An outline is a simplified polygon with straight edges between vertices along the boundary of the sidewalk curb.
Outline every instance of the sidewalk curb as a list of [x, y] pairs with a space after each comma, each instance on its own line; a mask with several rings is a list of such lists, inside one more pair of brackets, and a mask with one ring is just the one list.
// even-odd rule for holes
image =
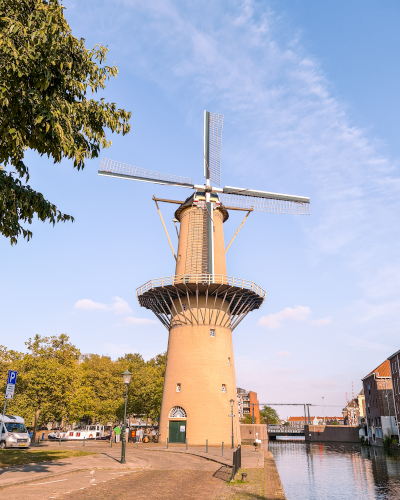
[[161, 452], [174, 453], [183, 455], [183, 454], [195, 456], [201, 458], [218, 463], [225, 466], [232, 467], [233, 467], [233, 465], [222, 461], [214, 457], [201, 455], [197, 453], [188, 451], [175, 451], [168, 449], [154, 449], [146, 448], [146, 451], [152, 451], [156, 452], [157, 451]]

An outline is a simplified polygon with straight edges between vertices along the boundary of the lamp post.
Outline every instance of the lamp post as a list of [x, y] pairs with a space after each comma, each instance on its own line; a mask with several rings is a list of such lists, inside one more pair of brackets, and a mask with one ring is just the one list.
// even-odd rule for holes
[[128, 390], [128, 386], [131, 380], [132, 375], [133, 374], [128, 371], [130, 370], [126, 370], [122, 375], [125, 386], [125, 396], [124, 415], [124, 419], [122, 429], [122, 441], [121, 460], [121, 464], [125, 464], [126, 462], [125, 458], [126, 438], [126, 418], [127, 402]]
[[230, 400], [231, 410], [231, 414], [228, 416], [232, 418], [232, 432], [231, 441], [232, 439], [231, 445], [231, 449], [234, 449], [234, 432], [233, 423], [233, 419], [235, 415], [233, 413], [234, 400], [232, 399]]

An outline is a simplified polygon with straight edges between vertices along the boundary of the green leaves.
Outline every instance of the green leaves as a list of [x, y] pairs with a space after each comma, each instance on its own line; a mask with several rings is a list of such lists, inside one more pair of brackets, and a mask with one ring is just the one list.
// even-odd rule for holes
[[[98, 45], [87, 51], [83, 39], [74, 38], [64, 15], [64, 9], [57, 0], [0, 0], [0, 112], [0, 164], [14, 168], [18, 176], [25, 181], [29, 180], [28, 169], [23, 160], [27, 148], [35, 150], [41, 155], [46, 155], [58, 163], [64, 158], [71, 159], [78, 170], [84, 168], [85, 160], [98, 157], [101, 148], [108, 148], [111, 144], [105, 133], [106, 129], [124, 135], [130, 132], [129, 120], [132, 113], [117, 108], [114, 103], [106, 103], [103, 98], [98, 101], [86, 98], [87, 88], [93, 93], [105, 88], [105, 83], [109, 78], [117, 76], [118, 70], [115, 65], [111, 66], [104, 65], [108, 48]], [[10, 239], [11, 244], [16, 244], [19, 235], [29, 239], [33, 234], [20, 225], [25, 222], [31, 223], [34, 215], [53, 223], [74, 219], [59, 212], [54, 204], [46, 201], [42, 195], [14, 181], [15, 187], [25, 187], [25, 203], [31, 202], [30, 212], [25, 206], [26, 213], [32, 214], [25, 218], [17, 209], [12, 217], [2, 212], [10, 202], [4, 197], [11, 196], [13, 206], [14, 194], [10, 191], [11, 181], [1, 177], [0, 182], [0, 195], [4, 199], [0, 208], [0, 232]]]
[[133, 374], [128, 394], [128, 412], [158, 418], [160, 412], [165, 368], [165, 353], [147, 362], [138, 354], [129, 354], [113, 362], [109, 357], [94, 355], [80, 364], [78, 359], [79, 351], [69, 340], [67, 335], [63, 334], [59, 336], [43, 337], [37, 335], [26, 342], [27, 353], [21, 353], [8, 350], [0, 345], [0, 390], [5, 389], [8, 369], [18, 370], [18, 380], [14, 399], [8, 403], [7, 411], [25, 417], [28, 427], [33, 420], [35, 413], [39, 412], [39, 425], [50, 420], [77, 422], [81, 419], [88, 418], [104, 424], [122, 417], [123, 413], [125, 389], [121, 374], [128, 368]]

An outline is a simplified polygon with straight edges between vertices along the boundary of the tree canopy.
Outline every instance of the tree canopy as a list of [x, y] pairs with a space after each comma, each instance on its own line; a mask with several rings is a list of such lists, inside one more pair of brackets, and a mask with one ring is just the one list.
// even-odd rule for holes
[[276, 410], [269, 406], [263, 406], [263, 407], [260, 411], [260, 423], [265, 424], [279, 424], [280, 421], [279, 416]]
[[105, 424], [123, 418], [125, 388], [121, 374], [128, 368], [133, 374], [128, 393], [128, 414], [142, 415], [157, 420], [160, 413], [165, 367], [166, 354], [161, 354], [145, 362], [140, 354], [128, 354], [114, 361], [107, 356], [94, 355], [79, 364], [79, 351], [69, 340], [67, 335], [63, 334], [59, 336], [44, 337], [36, 336], [26, 342], [27, 349], [26, 353], [9, 350], [4, 346], [0, 346], [0, 390], [5, 389], [8, 369], [18, 370], [18, 375], [14, 399], [9, 401], [7, 407], [7, 413], [20, 415], [25, 419], [28, 426], [36, 427], [49, 421], [78, 422], [82, 419]]
[[108, 49], [102, 45], [97, 45], [91, 50], [86, 49], [83, 39], [75, 38], [64, 16], [64, 8], [58, 0], [0, 0], [0, 165], [4, 165], [7, 170], [0, 168], [0, 231], [14, 245], [20, 235], [29, 240], [33, 233], [20, 224], [31, 223], [35, 214], [40, 221], [58, 222], [73, 221], [73, 217], [62, 213], [55, 205], [29, 186], [29, 170], [24, 160], [26, 151], [30, 149], [53, 159], [55, 164], [61, 162], [64, 157], [73, 161], [73, 166], [79, 170], [84, 168], [85, 159], [97, 158], [101, 147], [108, 148], [112, 142], [106, 138], [105, 129], [124, 135], [130, 131], [129, 121], [131, 113], [117, 108], [115, 104], [87, 97], [88, 92], [93, 94], [105, 88], [105, 82], [118, 74], [118, 67], [105, 65]]

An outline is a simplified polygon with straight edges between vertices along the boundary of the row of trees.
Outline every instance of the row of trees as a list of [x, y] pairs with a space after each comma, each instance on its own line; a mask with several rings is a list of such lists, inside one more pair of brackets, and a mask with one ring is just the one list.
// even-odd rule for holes
[[18, 370], [18, 377], [14, 399], [8, 402], [7, 413], [21, 415], [26, 421], [28, 426], [31, 421], [35, 432], [37, 427], [52, 420], [70, 422], [88, 419], [105, 424], [123, 416], [125, 391], [121, 373], [128, 369], [133, 375], [128, 391], [128, 414], [138, 414], [157, 419], [160, 411], [165, 369], [166, 354], [161, 354], [146, 362], [140, 354], [128, 354], [114, 361], [107, 356], [95, 355], [79, 364], [79, 349], [70, 342], [68, 335], [63, 334], [59, 336], [43, 337], [38, 335], [26, 342], [27, 349], [25, 353], [10, 350], [0, 345], [0, 372], [1, 390], [5, 391], [8, 369]]

